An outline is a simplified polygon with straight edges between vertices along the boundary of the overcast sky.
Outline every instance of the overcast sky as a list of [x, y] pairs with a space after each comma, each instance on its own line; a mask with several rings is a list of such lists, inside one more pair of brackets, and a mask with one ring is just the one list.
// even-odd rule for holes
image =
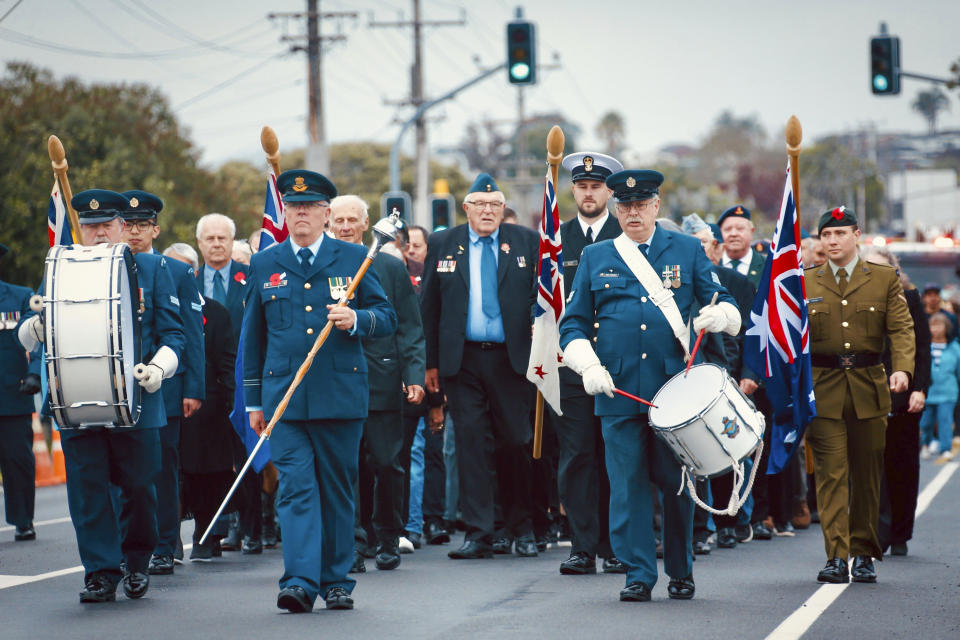
[[[881, 131], [925, 132], [925, 122], [909, 105], [926, 83], [905, 79], [901, 96], [880, 98], [870, 94], [868, 41], [882, 19], [901, 40], [903, 69], [942, 77], [960, 54], [956, 31], [960, 18], [960, 2], [941, 0], [888, 1], [805, 0], [791, 3], [766, 0], [614, 1], [530, 0], [524, 4], [526, 16], [538, 24], [539, 60], [547, 63], [557, 51], [563, 68], [541, 72], [541, 83], [527, 91], [527, 114], [561, 111], [584, 128], [583, 145], [597, 144], [594, 128], [602, 113], [613, 108], [625, 116], [630, 150], [643, 155], [671, 142], [700, 142], [719, 112], [729, 108], [739, 115], [757, 114], [770, 134], [777, 135], [791, 113], [801, 118], [806, 143], [828, 133], [848, 131], [873, 122]], [[282, 150], [306, 144], [306, 54], [282, 54], [289, 48], [279, 37], [304, 33], [303, 21], [266, 20], [267, 12], [305, 10], [306, 0], [23, 0], [0, 24], [0, 58], [27, 61], [88, 81], [145, 82], [162, 88], [209, 166], [236, 158], [260, 161], [259, 128], [268, 123], [277, 130]], [[359, 19], [342, 22], [346, 42], [331, 43], [324, 56], [323, 77], [328, 138], [331, 143], [358, 140], [394, 141], [398, 128], [393, 119], [410, 111], [383, 104], [408, 95], [412, 44], [411, 29], [370, 28], [370, 20], [410, 19], [412, 3], [399, 0], [321, 0], [321, 11], [359, 11]], [[505, 1], [423, 0], [424, 20], [458, 20], [464, 13], [466, 25], [425, 29], [424, 59], [428, 97], [443, 93], [477, 73], [476, 56], [485, 67], [505, 60], [504, 26], [518, 5]], [[430, 145], [435, 148], [456, 145], [469, 121], [516, 118], [516, 90], [508, 85], [504, 72], [487, 79], [434, 112], [441, 119], [430, 125]], [[960, 102], [954, 89], [941, 129], [960, 128]], [[323, 21], [324, 35], [338, 33], [336, 21]], [[0, 17], [13, 7], [16, 0], [0, 0]], [[51, 43], [74, 50], [53, 51]], [[100, 52], [96, 58], [76, 50]], [[22, 33], [35, 40], [22, 44]]]

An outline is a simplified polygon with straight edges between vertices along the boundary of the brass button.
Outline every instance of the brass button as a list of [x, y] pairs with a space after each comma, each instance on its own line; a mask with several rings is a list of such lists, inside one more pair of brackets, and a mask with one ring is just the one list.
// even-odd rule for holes
[[644, 296], [641, 297], [641, 302], [645, 303], [647, 300], [648, 299]]
[[599, 328], [600, 326], [601, 325], [597, 322], [595, 322], [593, 326], [595, 327], [593, 328]]
[[306, 331], [306, 332], [308, 335], [312, 335], [314, 332], [313, 328], [308, 328]]
[[812, 315], [817, 313], [817, 310], [815, 309], [811, 309], [810, 312], [811, 316]]
[[271, 298], [273, 300], [277, 299], [276, 298], [276, 295], [272, 295]]
[[609, 289], [610, 286], [609, 283], [606, 283], [604, 286], [604, 288]]
[[311, 312], [312, 311], [312, 307], [311, 305], [307, 305], [305, 308], [306, 313], [307, 312]]
[[353, 370], [355, 372], [357, 371], [357, 367], [354, 367]]
[[646, 353], [642, 353], [642, 359], [646, 359], [647, 358], [647, 354]]
[[273, 375], [273, 373], [271, 369], [269, 372], [268, 370], [268, 374], [270, 375]]
[[842, 300], [841, 303], [843, 306], [847, 306], [848, 305], [848, 301], [846, 300]]
[[312, 286], [309, 282], [305, 282], [307, 283], [304, 283], [304, 289], [308, 289], [307, 290], [311, 289], [311, 285]]
[[598, 341], [598, 337], [594, 336], [593, 339], [594, 342], [597, 342]]
[[845, 349], [850, 349], [851, 347], [850, 343], [848, 342], [847, 341], [844, 345]]
[[848, 328], [849, 324], [847, 321], [844, 321], [840, 324], [842, 324], [842, 327], [846, 328], [847, 326]]
[[641, 324], [640, 326], [641, 330], [645, 331], [647, 327], [646, 328], [646, 324]]
[[872, 306], [868, 309], [872, 312], [875, 311], [875, 307]]

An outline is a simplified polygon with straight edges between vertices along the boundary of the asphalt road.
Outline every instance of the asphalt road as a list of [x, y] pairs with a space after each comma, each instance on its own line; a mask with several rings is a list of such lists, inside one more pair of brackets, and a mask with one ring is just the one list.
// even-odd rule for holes
[[[40, 489], [37, 494], [38, 541], [14, 543], [12, 528], [0, 526], [0, 635], [1, 639], [72, 638], [231, 638], [577, 638], [770, 638], [812, 638], [960, 638], [960, 477], [956, 462], [941, 468], [924, 461], [921, 478], [921, 491], [941, 473], [951, 474], [919, 518], [908, 556], [878, 562], [879, 583], [820, 588], [814, 577], [825, 561], [820, 530], [815, 526], [792, 537], [756, 542], [698, 557], [694, 570], [698, 593], [693, 601], [669, 601], [664, 578], [656, 585], [651, 603], [620, 603], [623, 575], [561, 576], [557, 567], [570, 548], [553, 546], [537, 558], [496, 557], [485, 561], [451, 561], [445, 556], [451, 545], [427, 547], [404, 557], [402, 565], [395, 571], [377, 571], [368, 560], [368, 573], [358, 576], [355, 611], [325, 611], [321, 602], [311, 615], [291, 615], [275, 608], [278, 579], [283, 569], [280, 550], [268, 550], [260, 557], [227, 552], [218, 562], [178, 566], [174, 576], [154, 576], [147, 596], [138, 602], [119, 597], [114, 604], [79, 605], [77, 596], [83, 581], [63, 487]], [[183, 539], [189, 541], [193, 523], [184, 523]]]

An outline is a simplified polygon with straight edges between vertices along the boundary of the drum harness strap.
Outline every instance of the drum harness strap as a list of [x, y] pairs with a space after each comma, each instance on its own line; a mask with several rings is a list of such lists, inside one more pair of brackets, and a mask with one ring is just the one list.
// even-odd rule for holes
[[763, 449], [763, 443], [762, 438], [758, 444], [755, 455], [753, 467], [745, 489], [741, 498], [741, 490], [745, 476], [743, 463], [737, 461], [731, 457], [734, 480], [729, 502], [726, 509], [718, 510], [706, 504], [699, 498], [693, 478], [686, 465], [682, 465], [681, 482], [677, 495], [682, 494], [685, 484], [689, 489], [690, 497], [699, 507], [715, 515], [722, 515], [735, 516], [748, 498], [752, 489], [759, 466], [760, 457]]

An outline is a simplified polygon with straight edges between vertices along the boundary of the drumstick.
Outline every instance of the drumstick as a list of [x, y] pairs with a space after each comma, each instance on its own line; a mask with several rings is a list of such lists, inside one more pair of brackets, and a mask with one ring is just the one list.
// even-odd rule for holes
[[658, 406], [644, 399], [629, 393], [621, 390], [617, 388], [614, 388], [613, 391], [618, 394], [642, 404], [655, 408], [658, 408]]
[[[705, 333], [705, 329], [701, 329], [697, 337], [693, 350], [692, 350], [683, 376], [686, 377], [695, 360], [695, 356], [699, 348]], [[714, 307], [718, 296], [718, 292], [715, 292], [708, 307]]]

